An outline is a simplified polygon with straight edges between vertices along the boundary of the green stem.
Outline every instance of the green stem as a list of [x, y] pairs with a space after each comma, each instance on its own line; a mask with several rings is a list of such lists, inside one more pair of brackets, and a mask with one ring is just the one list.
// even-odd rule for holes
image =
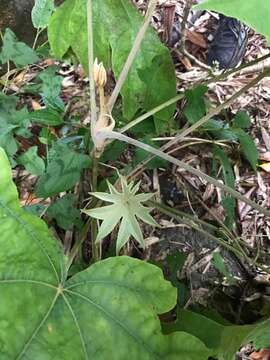
[[207, 114], [194, 124], [185, 130], [183, 131], [171, 141], [166, 144], [166, 148], [168, 148], [174, 144], [181, 140], [186, 136], [200, 127], [204, 124], [214, 116], [219, 114], [223, 109], [227, 108], [233, 104], [235, 100], [251, 88], [258, 84], [262, 79], [269, 75], [270, 75], [270, 70], [269, 68], [263, 71], [263, 72], [250, 82], [233, 95], [227, 100], [220, 105], [215, 108], [210, 110], [208, 114]]
[[[222, 110], [228, 107], [240, 96], [244, 94], [248, 90], [255, 85], [261, 81], [262, 79], [270, 74], [270, 68], [266, 69], [259, 75], [249, 83], [227, 100], [215, 108], [210, 110], [210, 112], [197, 122], [188, 128], [186, 129], [172, 140], [167, 143], [160, 148], [161, 151], [165, 151], [170, 148], [178, 142], [183, 140], [183, 138], [204, 124], [210, 119], [214, 116], [219, 114]], [[148, 162], [152, 160], [156, 156], [149, 156], [143, 161], [134, 169], [132, 171], [129, 175], [129, 177], [140, 172]]]
[[[183, 94], [179, 94], [158, 106], [152, 109], [146, 113], [140, 116], [126, 125], [120, 129], [119, 130], [120, 134], [126, 131], [153, 115], [167, 107], [182, 99], [185, 95], [183, 92]], [[208, 85], [217, 81], [224, 79], [229, 76], [237, 73], [244, 69], [257, 64], [269, 58], [270, 54], [268, 54], [264, 56], [254, 60], [248, 63], [244, 64], [237, 68], [232, 70], [223, 72], [219, 75], [215, 76], [208, 80], [205, 84]]]
[[236, 249], [225, 241], [220, 238], [216, 237], [205, 230], [199, 226], [192, 220], [186, 219], [179, 216], [172, 212], [170, 208], [164, 205], [151, 201], [151, 204], [157, 208], [160, 212], [166, 215], [170, 216], [174, 218], [181, 223], [182, 223], [190, 227], [199, 232], [209, 239], [217, 243], [235, 254], [239, 259], [243, 259], [243, 253]]
[[38, 39], [40, 35], [44, 29], [39, 28], [39, 30], [38, 28], [36, 34], [33, 45], [32, 47], [34, 51], [35, 50], [37, 43]]
[[154, 207], [158, 209], [162, 208], [161, 207], [167, 210], [171, 215], [173, 217], [172, 215], [187, 219], [199, 225], [209, 229], [209, 231], [216, 232], [219, 230], [216, 226], [206, 222], [191, 214], [189, 214], [183, 211], [173, 208], [170, 207], [152, 200], [150, 200], [146, 203], [151, 207]]
[[87, 222], [85, 224], [77, 240], [73, 246], [69, 254], [66, 269], [67, 267], [67, 271], [68, 271], [72, 264], [83, 243], [84, 242], [89, 230], [91, 223], [91, 219], [89, 218]]
[[119, 130], [120, 133], [126, 132], [128, 130], [139, 123], [153, 115], [167, 107], [173, 104], [181, 99], [186, 95], [183, 94], [178, 94], [178, 95], [159, 105], [146, 113], [142, 115], [130, 122]]
[[270, 217], [270, 210], [264, 208], [255, 202], [246, 197], [235, 190], [227, 186], [222, 183], [199, 170], [189, 165], [182, 161], [177, 159], [170, 155], [148, 145], [122, 134], [112, 131], [105, 130], [101, 130], [99, 136], [108, 139], [116, 139], [128, 143], [144, 150], [152, 154], [172, 163], [194, 175], [200, 177], [205, 180], [209, 183], [214, 185], [235, 198], [249, 205], [256, 210], [261, 213], [265, 215]]
[[[87, 0], [87, 16], [88, 38], [88, 55], [89, 77], [90, 97], [91, 119], [91, 133], [92, 135], [97, 119], [97, 112], [96, 101], [95, 86], [93, 70], [94, 57], [93, 52], [93, 21], [92, 4], [92, 0]], [[92, 223], [92, 219], [89, 219], [85, 225], [78, 240], [74, 245], [70, 253], [68, 262], [67, 269], [70, 267], [82, 245], [86, 237], [89, 230], [90, 225], [92, 225], [91, 228], [92, 239], [93, 259], [94, 261], [98, 260], [98, 254], [96, 250], [95, 244], [95, 240], [96, 236], [95, 234], [97, 225]], [[92, 180], [92, 189], [94, 192], [97, 187], [98, 159], [93, 155]]]
[[110, 113], [111, 113], [117, 98], [120, 92], [125, 81], [129, 71], [134, 61], [139, 50], [140, 46], [145, 34], [154, 12], [158, 0], [150, 0], [147, 12], [143, 21], [142, 25], [139, 30], [124, 66], [119, 76], [119, 78], [110, 97], [108, 101], [108, 109]]
[[[97, 219], [92, 219], [91, 222], [91, 234], [92, 252], [92, 256], [93, 262], [97, 262], [100, 258], [99, 253], [99, 248], [96, 243], [96, 239], [98, 231], [97, 223]], [[96, 192], [97, 191], [97, 187], [98, 169], [99, 159], [95, 156], [95, 152], [93, 152], [93, 157], [92, 176], [92, 192]], [[95, 207], [95, 204], [93, 204], [93, 207]]]
[[[210, 240], [215, 242], [234, 254], [239, 260], [245, 261], [251, 266], [255, 266], [259, 267], [264, 268], [264, 266], [255, 260], [250, 259], [239, 245], [237, 242], [237, 249], [232, 245], [218, 237], [215, 236], [209, 233], [200, 226], [196, 225], [197, 219], [195, 221], [187, 217], [185, 213], [183, 217], [178, 215], [177, 212], [169, 207], [150, 200], [148, 203], [157, 208], [160, 212], [173, 218], [179, 222], [184, 224], [194, 229], [202, 234]], [[264, 269], [266, 273], [270, 273], [269, 269]], [[243, 244], [244, 246], [247, 244]], [[204, 225], [206, 224], [201, 224]]]
[[234, 75], [238, 73], [242, 70], [244, 69], [260, 63], [261, 62], [267, 60], [269, 57], [270, 59], [270, 54], [267, 54], [247, 63], [243, 64], [240, 66], [236, 68], [234, 68], [228, 71], [224, 71], [220, 73], [222, 74], [216, 75], [214, 75], [204, 84], [208, 85], [215, 82], [222, 80], [230, 76], [230, 75]]
[[88, 63], [89, 79], [90, 99], [91, 121], [91, 134], [93, 134], [97, 120], [97, 116], [96, 95], [95, 89], [94, 72], [93, 74], [94, 66], [94, 59], [93, 38], [93, 19], [92, 4], [92, 0], [87, 0], [87, 17], [88, 39]]

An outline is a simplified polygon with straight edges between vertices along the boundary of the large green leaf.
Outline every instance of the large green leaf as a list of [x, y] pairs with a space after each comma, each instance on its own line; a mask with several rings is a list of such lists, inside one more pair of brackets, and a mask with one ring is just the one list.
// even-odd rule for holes
[[269, 21], [270, 13], [270, 7], [268, 1], [262, 0], [208, 0], [196, 6], [195, 8], [198, 9], [210, 10], [222, 13], [228, 16], [234, 17], [242, 21], [254, 29], [258, 32], [266, 36], [269, 44], [270, 38], [270, 25]]
[[179, 309], [178, 314], [178, 320], [172, 325], [164, 326], [165, 333], [169, 333], [171, 331], [184, 331], [192, 334], [202, 340], [209, 348], [213, 349], [219, 360], [234, 360], [236, 352], [240, 349], [241, 346], [252, 342], [255, 348], [269, 347], [270, 343], [270, 319], [254, 325], [246, 325], [242, 326], [234, 325], [223, 325], [212, 320], [202, 315], [183, 309]]
[[[176, 94], [175, 75], [173, 64], [168, 49], [162, 45], [153, 29], [149, 29], [144, 39], [140, 50], [127, 78], [121, 93], [123, 100], [123, 112], [126, 119], [131, 119], [140, 108], [147, 110], [167, 100]], [[94, 10], [94, 48], [95, 56], [107, 66], [111, 66], [117, 79], [122, 69], [142, 21], [141, 16], [129, 0], [106, 0], [100, 1], [94, 0], [93, 4]], [[52, 17], [48, 29], [49, 39], [53, 53], [59, 57], [63, 57], [71, 46], [85, 68], [88, 66], [88, 46], [86, 9], [86, 0], [66, 0], [64, 4], [58, 8]], [[164, 129], [164, 122], [168, 123], [176, 107], [172, 106], [154, 116], [157, 130]], [[140, 71], [147, 70], [149, 75], [145, 78]]]
[[16, 188], [12, 182], [10, 166], [3, 150], [0, 148], [0, 220], [1, 232], [0, 243], [1, 247], [0, 258], [0, 356], [1, 360], [20, 359], [68, 360], [105, 359], [129, 360], [145, 359], [159, 359], [206, 360], [211, 354], [199, 339], [184, 332], [179, 332], [166, 336], [162, 334], [157, 314], [170, 310], [176, 303], [176, 290], [165, 280], [159, 268], [136, 259], [125, 257], [115, 257], [99, 262], [82, 272], [68, 279], [65, 267], [65, 258], [57, 241], [53, 238], [44, 222], [20, 208]]

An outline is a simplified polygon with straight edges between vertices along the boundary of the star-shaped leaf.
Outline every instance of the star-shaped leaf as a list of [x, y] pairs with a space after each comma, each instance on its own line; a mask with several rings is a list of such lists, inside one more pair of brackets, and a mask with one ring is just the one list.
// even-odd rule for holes
[[92, 217], [103, 221], [99, 229], [96, 241], [100, 242], [120, 223], [117, 239], [116, 250], [119, 254], [120, 249], [128, 242], [131, 236], [144, 248], [144, 241], [142, 232], [138, 220], [139, 219], [148, 224], [154, 226], [159, 226], [150, 213], [152, 209], [141, 204], [150, 199], [154, 194], [137, 194], [139, 189], [140, 183], [134, 184], [134, 182], [127, 183], [125, 178], [121, 177], [122, 192], [118, 192], [114, 186], [108, 182], [108, 185], [110, 193], [96, 192], [91, 193], [91, 194], [102, 201], [114, 203], [111, 205], [93, 209], [84, 209], [83, 212]]

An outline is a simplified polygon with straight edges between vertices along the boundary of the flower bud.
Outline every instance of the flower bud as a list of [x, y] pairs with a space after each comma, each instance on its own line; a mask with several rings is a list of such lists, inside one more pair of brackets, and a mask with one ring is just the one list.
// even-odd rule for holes
[[107, 76], [106, 71], [104, 67], [102, 62], [100, 63], [98, 63], [98, 59], [96, 58], [94, 62], [94, 80], [98, 88], [99, 87], [104, 87], [107, 81]]

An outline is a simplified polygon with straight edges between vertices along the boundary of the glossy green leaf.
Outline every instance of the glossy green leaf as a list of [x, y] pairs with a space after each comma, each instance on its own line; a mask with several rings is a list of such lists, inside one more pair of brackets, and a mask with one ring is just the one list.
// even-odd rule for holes
[[[164, 102], [176, 94], [175, 77], [175, 71], [169, 51], [160, 41], [154, 30], [149, 28], [142, 44], [140, 50], [127, 78], [121, 93], [123, 101], [123, 115], [129, 121], [139, 109], [149, 110], [149, 108]], [[142, 22], [142, 17], [129, 0], [105, 0], [93, 2], [94, 18], [94, 55], [108, 67], [112, 67], [114, 74], [118, 78]], [[49, 40], [54, 54], [62, 58], [71, 47], [85, 68], [88, 68], [88, 43], [86, 10], [86, 0], [66, 0], [53, 15], [48, 28]], [[156, 115], [155, 122], [157, 130], [164, 129], [172, 117], [175, 107], [174, 105]], [[146, 71], [150, 74], [146, 77], [142, 76], [142, 71]]]
[[24, 154], [20, 155], [17, 159], [17, 163], [24, 166], [29, 173], [35, 175], [42, 175], [45, 171], [45, 165], [44, 160], [40, 157], [39, 156], [37, 152], [38, 150], [37, 146], [33, 146], [28, 149]]
[[212, 10], [238, 19], [245, 23], [258, 32], [266, 36], [269, 43], [270, 40], [270, 25], [269, 21], [270, 15], [270, 10], [269, 3], [264, 0], [208, 0], [194, 7], [197, 9]]
[[166, 264], [165, 270], [166, 269], [168, 268], [168, 271], [166, 271], [167, 277], [171, 282], [177, 289], [178, 294], [177, 298], [177, 302], [180, 307], [183, 307], [187, 302], [190, 296], [190, 292], [188, 288], [188, 284], [187, 284], [183, 281], [179, 281], [179, 276], [187, 259], [188, 254], [186, 253], [179, 252], [178, 250], [174, 250], [174, 252], [170, 254], [168, 254], [165, 260]]
[[103, 162], [112, 162], [118, 160], [119, 160], [120, 157], [128, 147], [128, 146], [126, 143], [118, 141], [116, 141], [107, 145], [102, 155], [101, 160]]
[[72, 360], [101, 359], [124, 360], [151, 359], [186, 360], [207, 360], [211, 353], [199, 339], [184, 332], [180, 332], [166, 336], [162, 334], [157, 314], [168, 312], [176, 303], [176, 292], [169, 282], [165, 281], [161, 269], [139, 260], [126, 257], [115, 257], [97, 263], [85, 270], [69, 278], [65, 269], [65, 258], [57, 240], [53, 238], [44, 222], [20, 208], [17, 192], [11, 178], [11, 171], [6, 156], [1, 148], [0, 153], [0, 225], [1, 229], [0, 278], [1, 295], [0, 300], [0, 360], [21, 359]]
[[269, 318], [261, 321], [255, 325], [254, 325], [252, 330], [247, 336], [245, 340], [246, 343], [251, 342], [253, 342], [255, 348], [257, 349], [266, 348], [270, 348], [270, 320]]
[[35, 28], [38, 29], [40, 28], [43, 29], [47, 27], [51, 16], [54, 9], [54, 0], [35, 0], [35, 2], [34, 6], [32, 10], [32, 22]]
[[42, 204], [35, 204], [31, 205], [24, 205], [23, 208], [26, 211], [31, 214], [39, 216], [43, 216], [46, 211], [46, 206]]
[[257, 324], [240, 326], [236, 325], [223, 325], [212, 320], [204, 316], [188, 310], [183, 309], [179, 309], [177, 320], [173, 325], [164, 325], [165, 333], [169, 333], [172, 331], [184, 331], [194, 335], [204, 342], [207, 347], [213, 349], [216, 356], [212, 356], [221, 360], [234, 360], [236, 352], [240, 349], [242, 345], [246, 345], [252, 341], [255, 348], [269, 347], [270, 341], [270, 323], [269, 319]]
[[5, 63], [12, 60], [16, 67], [22, 67], [29, 64], [32, 64], [38, 61], [39, 59], [34, 50], [28, 46], [24, 43], [18, 41], [15, 34], [8, 28], [7, 28], [4, 35], [3, 40], [3, 44], [2, 49], [0, 53], [0, 62]]
[[79, 181], [81, 172], [84, 169], [90, 166], [90, 158], [86, 155], [78, 153], [70, 149], [67, 144], [57, 143], [51, 151], [52, 155], [52, 159], [49, 162], [45, 174], [40, 177], [38, 181], [37, 185], [35, 189], [35, 193], [40, 197], [46, 198], [52, 196], [56, 195], [59, 193], [70, 189]]

